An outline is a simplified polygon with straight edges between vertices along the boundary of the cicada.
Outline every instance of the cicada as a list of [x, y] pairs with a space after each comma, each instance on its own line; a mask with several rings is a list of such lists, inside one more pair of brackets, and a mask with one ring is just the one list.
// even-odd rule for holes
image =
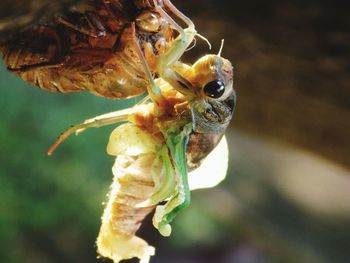
[[[103, 215], [101, 228], [97, 240], [97, 249], [100, 255], [111, 259], [115, 262], [135, 257], [139, 258], [141, 263], [146, 263], [154, 253], [154, 248], [136, 234], [144, 218], [154, 210], [153, 224], [163, 236], [169, 236], [171, 232], [171, 222], [179, 212], [190, 204], [190, 189], [201, 187], [213, 186], [217, 181], [206, 184], [206, 179], [217, 175], [209, 174], [208, 159], [216, 150], [217, 163], [211, 165], [217, 166], [221, 180], [225, 176], [228, 160], [227, 144], [224, 138], [224, 134], [233, 115], [236, 99], [236, 95], [233, 86], [233, 69], [231, 63], [221, 56], [221, 52], [204, 56], [191, 65], [183, 63], [179, 60], [197, 34], [194, 24], [167, 0], [160, 1], [136, 0], [123, 1], [119, 0], [108, 1], [91, 1], [87, 3], [98, 4], [99, 9], [94, 6], [93, 11], [100, 10], [99, 16], [105, 14], [105, 20], [96, 20], [95, 13], [87, 9], [81, 19], [86, 20], [86, 26], [62, 20], [68, 40], [68, 49], [62, 53], [64, 43], [59, 44], [59, 37], [52, 43], [53, 51], [39, 63], [40, 56], [27, 56], [22, 54], [24, 49], [5, 50], [4, 54], [8, 64], [23, 78], [48, 90], [57, 90], [65, 92], [82, 89], [107, 97], [126, 98], [147, 91], [148, 95], [132, 108], [109, 113], [89, 119], [82, 123], [73, 126], [63, 133], [49, 151], [49, 156], [69, 135], [81, 133], [89, 128], [120, 124], [111, 134], [107, 147], [108, 154], [116, 157], [112, 171], [114, 176]], [[110, 21], [122, 14], [121, 10], [131, 10], [133, 16], [126, 16], [125, 20]], [[49, 32], [57, 32], [61, 25]], [[192, 180], [201, 182], [195, 185]], [[98, 48], [92, 48], [94, 42]], [[185, 27], [179, 26], [180, 21]]]
[[[155, 209], [153, 223], [162, 235], [169, 236], [171, 232], [170, 224], [178, 212], [190, 204], [190, 187], [189, 180], [202, 181], [197, 185], [192, 183], [192, 188], [206, 187], [206, 180], [217, 176], [222, 179], [225, 175], [227, 166], [227, 146], [223, 135], [232, 117], [236, 100], [236, 96], [232, 86], [232, 67], [229, 61], [217, 55], [206, 55], [191, 66], [183, 64], [175, 71], [186, 79], [187, 86], [180, 91], [162, 78], [155, 79], [155, 87], [159, 87], [159, 93], [153, 93], [149, 90], [151, 95], [130, 109], [110, 113], [93, 118], [72, 127], [62, 134], [49, 153], [53, 151], [65, 138], [74, 133], [80, 133], [90, 127], [99, 127], [124, 122], [111, 133], [107, 149], [108, 154], [116, 157], [113, 169], [114, 178], [109, 195], [109, 199], [102, 218], [102, 224], [97, 241], [98, 254], [113, 259], [116, 263], [123, 259], [138, 257], [141, 262], [148, 262], [150, 257], [154, 252], [154, 248], [145, 241], [135, 235], [145, 217]], [[206, 157], [219, 143], [222, 139], [220, 150], [215, 153], [216, 163], [209, 163], [220, 170], [219, 174], [209, 174], [214, 171], [208, 168]]]

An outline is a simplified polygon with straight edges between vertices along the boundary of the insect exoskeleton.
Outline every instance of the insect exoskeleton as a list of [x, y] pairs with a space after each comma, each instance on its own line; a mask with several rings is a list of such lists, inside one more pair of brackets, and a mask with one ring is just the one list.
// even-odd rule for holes
[[[12, 36], [0, 47], [0, 51], [8, 68], [26, 81], [48, 91], [59, 92], [73, 92], [85, 90], [97, 95], [110, 98], [126, 98], [140, 95], [146, 91], [146, 87], [149, 83], [140, 58], [136, 50], [140, 46], [152, 74], [159, 74], [162, 69], [159, 67], [168, 66], [161, 63], [163, 57], [172, 56], [173, 52], [169, 51], [174, 42], [183, 38], [180, 33], [175, 33], [178, 29], [173, 26], [177, 13], [171, 18], [163, 9], [173, 10], [173, 6], [158, 0], [86, 0], [73, 7], [67, 12], [59, 15], [51, 23], [35, 25]], [[186, 45], [192, 41], [186, 41]]]

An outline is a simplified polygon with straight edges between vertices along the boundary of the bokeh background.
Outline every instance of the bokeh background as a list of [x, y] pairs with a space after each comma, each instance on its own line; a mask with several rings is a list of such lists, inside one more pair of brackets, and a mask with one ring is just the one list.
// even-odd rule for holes
[[[164, 239], [153, 229], [149, 218], [139, 233], [157, 247], [157, 256], [151, 260], [155, 263], [207, 263], [211, 262], [226, 263], [345, 263], [350, 262], [350, 89], [349, 63], [350, 59], [350, 22], [346, 1], [317, 0], [304, 1], [300, 0], [235, 1], [195, 0], [187, 1], [173, 0], [175, 4], [193, 19], [199, 31], [212, 42], [214, 54], [218, 50], [221, 38], [225, 38], [224, 56], [230, 59], [235, 67], [235, 85], [238, 96], [237, 112], [227, 134], [230, 147], [230, 165], [227, 179], [217, 188], [193, 192], [192, 205], [174, 220], [172, 237]], [[0, 262], [12, 263], [81, 262], [110, 262], [96, 257], [94, 242], [98, 232], [104, 202], [112, 178], [111, 169], [113, 159], [104, 152], [107, 140], [113, 127], [94, 129], [66, 141], [51, 158], [45, 153], [63, 129], [87, 118], [135, 104], [136, 99], [125, 101], [112, 101], [84, 93], [76, 94], [51, 94], [31, 87], [6, 71], [1, 63], [0, 79]], [[183, 57], [189, 62], [210, 51], [199, 39], [197, 46]]]

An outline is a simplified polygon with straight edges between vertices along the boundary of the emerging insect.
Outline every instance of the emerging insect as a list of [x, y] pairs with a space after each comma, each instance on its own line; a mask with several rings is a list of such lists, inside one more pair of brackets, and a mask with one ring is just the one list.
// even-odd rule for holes
[[[106, 12], [102, 23], [87, 8], [83, 17], [89, 27], [69, 23], [65, 20], [60, 20], [73, 29], [64, 29], [70, 39], [68, 51], [59, 63], [53, 63], [62, 52], [56, 50], [41, 63], [37, 63], [41, 56], [29, 56], [21, 54], [18, 49], [12, 50], [5, 48], [5, 60], [21, 77], [49, 90], [71, 91], [82, 88], [106, 97], [119, 97], [124, 98], [135, 95], [147, 90], [148, 96], [132, 108], [95, 117], [70, 128], [59, 137], [48, 153], [51, 154], [59, 144], [72, 134], [81, 132], [92, 127], [96, 128], [121, 122], [126, 122], [112, 131], [106, 151], [111, 155], [117, 156], [113, 168], [114, 179], [102, 219], [102, 225], [96, 242], [99, 255], [113, 259], [114, 262], [135, 257], [139, 258], [141, 263], [147, 263], [155, 250], [135, 234], [146, 215], [155, 209], [153, 223], [162, 235], [169, 236], [171, 232], [171, 222], [179, 211], [189, 205], [190, 201], [191, 172], [200, 170], [203, 161], [219, 143], [233, 115], [236, 99], [233, 87], [233, 70], [230, 62], [221, 57], [221, 51], [216, 55], [207, 55], [201, 58], [191, 66], [178, 61], [197, 34], [192, 21], [175, 8], [169, 0], [158, 1], [138, 0], [128, 1], [110, 0], [108, 1], [90, 1], [95, 4], [99, 2], [100, 17]], [[223, 178], [227, 167], [227, 145], [223, 138], [218, 154]], [[122, 11], [131, 8], [134, 18], [111, 22]], [[113, 45], [104, 50], [100, 45], [97, 51], [86, 45], [101, 44], [110, 37], [114, 38]], [[169, 13], [186, 24], [187, 28], [181, 28]], [[93, 31], [97, 29], [106, 28], [108, 24], [108, 30]], [[119, 28], [114, 24], [123, 20]], [[173, 30], [177, 31], [177, 36], [173, 39]], [[88, 36], [83, 40], [79, 39], [83, 34]], [[152, 78], [155, 72], [159, 78]], [[58, 41], [53, 46], [59, 48]], [[113, 24], [114, 34], [108, 33], [113, 28]], [[77, 45], [72, 45], [74, 38]], [[156, 44], [162, 38], [161, 44]], [[73, 70], [77, 75], [71, 74]], [[204, 174], [199, 176], [211, 176]]]

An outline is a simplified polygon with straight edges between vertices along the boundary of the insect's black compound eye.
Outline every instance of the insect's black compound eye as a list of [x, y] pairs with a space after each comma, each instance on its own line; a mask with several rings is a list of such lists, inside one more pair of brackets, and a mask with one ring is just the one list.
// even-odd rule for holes
[[225, 86], [223, 82], [219, 80], [215, 80], [210, 82], [205, 85], [203, 90], [205, 95], [211, 98], [215, 98], [215, 99], [219, 98], [224, 94], [225, 90]]

